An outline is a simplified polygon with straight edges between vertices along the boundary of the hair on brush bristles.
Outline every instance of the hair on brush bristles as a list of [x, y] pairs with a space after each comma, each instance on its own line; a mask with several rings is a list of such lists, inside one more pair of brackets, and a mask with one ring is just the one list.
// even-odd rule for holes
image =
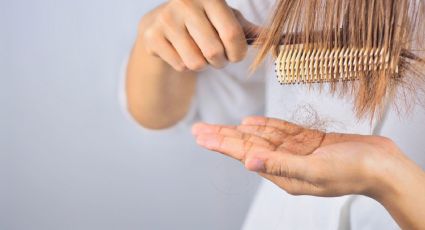
[[[273, 58], [277, 57], [282, 46], [293, 44], [302, 44], [303, 50], [348, 48], [372, 50], [380, 48], [387, 59], [388, 65], [384, 68], [370, 69], [359, 71], [357, 81], [347, 82], [335, 81], [318, 83], [322, 85], [329, 84], [331, 93], [336, 93], [340, 96], [351, 95], [354, 100], [354, 109], [358, 118], [370, 117], [372, 120], [375, 114], [380, 115], [383, 110], [385, 102], [396, 95], [404, 95], [408, 96], [417, 93], [425, 78], [424, 48], [425, 44], [425, 8], [423, 0], [278, 0], [269, 26], [260, 33], [256, 44], [259, 48], [259, 52], [252, 66], [253, 70], [260, 65], [268, 54], [272, 52]], [[397, 91], [406, 90], [404, 94]]]

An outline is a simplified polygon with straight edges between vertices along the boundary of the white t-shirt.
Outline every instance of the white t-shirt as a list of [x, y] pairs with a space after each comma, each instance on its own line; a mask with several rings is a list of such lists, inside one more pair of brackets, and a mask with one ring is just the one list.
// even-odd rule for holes
[[[189, 129], [192, 123], [198, 120], [213, 123], [239, 123], [242, 117], [255, 114], [260, 114], [296, 122], [304, 122], [314, 115], [329, 122], [325, 129], [329, 131], [365, 134], [378, 134], [392, 138], [404, 151], [412, 159], [425, 169], [425, 110], [417, 105], [409, 118], [400, 119], [396, 112], [393, 108], [389, 108], [385, 120], [379, 124], [368, 122], [358, 122], [352, 111], [352, 105], [350, 101], [334, 97], [324, 91], [320, 93], [307, 90], [306, 86], [300, 85], [281, 86], [277, 81], [271, 61], [267, 61], [255, 74], [248, 76], [248, 69], [255, 55], [255, 50], [250, 48], [247, 59], [240, 63], [231, 65], [219, 70], [210, 68], [199, 74], [196, 92], [190, 110], [184, 119], [171, 129]], [[387, 229], [400, 229], [385, 209], [378, 202], [363, 196], [347, 196], [335, 198], [325, 198], [306, 196], [291, 196], [270, 182], [263, 180], [247, 216], [243, 229], [250, 230], [300, 229], [304, 230], [315, 229], [360, 229], [364, 230]], [[235, 0], [227, 2], [233, 7], [240, 10], [248, 20], [258, 24], [263, 24], [269, 16], [274, 2], [273, 0]]]

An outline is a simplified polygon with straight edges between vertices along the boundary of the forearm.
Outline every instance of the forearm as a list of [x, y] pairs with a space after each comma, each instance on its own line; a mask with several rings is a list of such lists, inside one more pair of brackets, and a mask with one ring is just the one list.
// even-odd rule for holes
[[383, 175], [384, 179], [383, 180], [387, 185], [387, 191], [382, 191], [377, 199], [388, 211], [397, 222], [402, 229], [425, 229], [425, 172], [420, 167], [416, 165], [408, 159], [404, 159], [394, 163], [394, 166]]
[[146, 45], [156, 45], [154, 44], [144, 44], [139, 38], [135, 44], [131, 55], [127, 69], [127, 76], [126, 87], [128, 108], [133, 117], [142, 125], [148, 128], [157, 129], [165, 128], [171, 126], [184, 117], [188, 110], [193, 95], [195, 90], [196, 81], [195, 72], [186, 71], [182, 72], [178, 72], [161, 59], [148, 53], [145, 48]]

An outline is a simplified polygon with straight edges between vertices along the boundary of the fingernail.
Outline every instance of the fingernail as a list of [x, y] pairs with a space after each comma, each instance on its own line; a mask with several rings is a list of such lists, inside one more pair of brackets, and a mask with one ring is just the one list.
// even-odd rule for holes
[[245, 166], [248, 170], [256, 172], [260, 172], [264, 171], [265, 167], [264, 165], [264, 161], [260, 159], [254, 158], [252, 159], [248, 159], [245, 164]]

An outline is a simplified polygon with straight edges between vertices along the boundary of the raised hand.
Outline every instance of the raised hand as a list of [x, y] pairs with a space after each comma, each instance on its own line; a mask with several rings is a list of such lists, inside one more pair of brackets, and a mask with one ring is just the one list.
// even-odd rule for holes
[[176, 70], [181, 71], [188, 70], [199, 71], [210, 65], [216, 68], [221, 68], [229, 62], [236, 62], [240, 61], [245, 57], [247, 50], [247, 44], [245, 36], [247, 33], [257, 29], [254, 25], [249, 22], [236, 10], [229, 7], [225, 0], [171, 0], [156, 9], [143, 17], [141, 21], [139, 30], [142, 41], [146, 50], [151, 54], [159, 57], [166, 62]]

